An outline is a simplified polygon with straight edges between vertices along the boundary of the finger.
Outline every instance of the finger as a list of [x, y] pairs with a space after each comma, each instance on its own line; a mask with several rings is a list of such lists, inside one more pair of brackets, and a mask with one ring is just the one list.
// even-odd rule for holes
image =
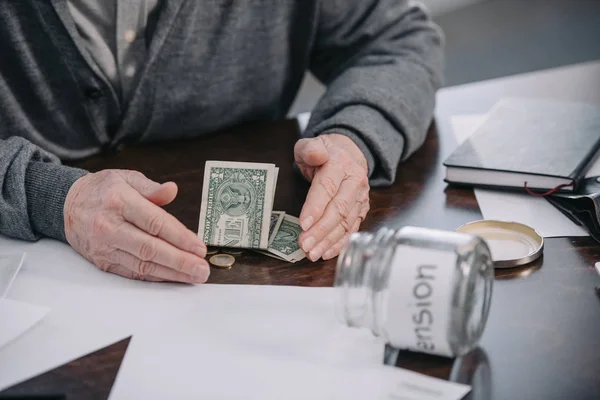
[[181, 222], [161, 208], [140, 196], [141, 195], [133, 190], [123, 194], [124, 201], [123, 212], [123, 216], [126, 220], [149, 234], [153, 236], [159, 237], [182, 250], [195, 254], [201, 257], [206, 256], [206, 246], [198, 236], [184, 226]]
[[146, 197], [150, 195], [156, 191], [161, 187], [161, 184], [152, 180], [148, 178], [143, 174], [137, 171], [129, 170], [117, 170], [117, 172], [123, 179], [127, 183], [143, 196]]
[[[338, 165], [330, 163], [317, 171], [313, 180], [300, 215], [299, 219], [301, 226], [304, 231], [308, 231], [313, 226], [315, 222], [321, 219], [330, 201], [336, 196], [340, 186], [346, 175], [345, 171]], [[309, 249], [304, 251], [309, 251], [317, 242], [313, 242]]]
[[169, 204], [175, 199], [178, 189], [177, 185], [173, 182], [167, 182], [163, 184], [158, 183], [149, 179], [143, 174], [137, 171], [119, 170], [118, 172], [123, 179], [133, 188], [143, 196], [157, 205], [162, 206]]
[[354, 226], [357, 219], [362, 208], [362, 204], [358, 201], [354, 206], [347, 217], [345, 218], [346, 224], [339, 224], [331, 230], [323, 240], [312, 249], [308, 255], [308, 258], [313, 261], [317, 260], [335, 244], [349, 231], [349, 227]]
[[351, 234], [358, 231], [361, 223], [362, 223], [362, 217], [358, 217], [350, 231], [345, 233], [345, 235], [335, 244], [328, 250], [324, 253], [322, 257], [325, 261], [338, 256], [343, 248], [347, 245], [349, 238]]
[[206, 260], [196, 255], [182, 250], [159, 238], [150, 235], [127, 223], [122, 223], [118, 229], [118, 235], [117, 242], [118, 248], [127, 252], [142, 260], [156, 263], [190, 276], [199, 276], [208, 275], [209, 268]]
[[165, 280], [150, 276], [142, 277], [138, 274], [119, 264], [111, 264], [111, 265], [103, 269], [104, 271], [124, 277], [128, 279], [141, 280], [156, 282], [161, 282]]
[[321, 137], [315, 137], [317, 138], [301, 139], [295, 144], [294, 153], [295, 160], [299, 167], [305, 166], [310, 167], [317, 167], [326, 163], [329, 158], [329, 153]]
[[156, 205], [161, 207], [171, 203], [176, 197], [178, 192], [178, 186], [173, 182], [167, 182], [162, 184], [159, 188], [147, 196], [144, 196]]
[[307, 252], [307, 257], [312, 261], [317, 261], [324, 253], [330, 249], [332, 245], [336, 243], [344, 236], [347, 231], [342, 225], [338, 225], [328, 234], [329, 235], [318, 244], [308, 253]]
[[164, 266], [151, 261], [147, 261], [140, 259], [133, 255], [125, 251], [117, 250], [112, 254], [112, 258], [115, 263], [124, 267], [130, 270], [132, 279], [138, 279], [147, 280], [152, 278], [167, 281], [190, 283], [204, 283], [208, 279], [209, 271], [208, 265], [201, 275], [190, 275]]
[[357, 219], [350, 230], [349, 230], [348, 234], [352, 234], [353, 233], [358, 232], [358, 231], [363, 220], [362, 217], [358, 217]]
[[350, 236], [350, 233], [346, 233], [341, 239], [328, 250], [327, 250], [323, 256], [323, 260], [329, 260], [333, 258], [338, 256], [343, 249], [347, 244]]
[[359, 186], [355, 179], [344, 179], [340, 186], [338, 193], [329, 201], [321, 218], [306, 232], [301, 235], [301, 246], [305, 252], [309, 252], [329, 234], [337, 225], [342, 224], [345, 228], [350, 229], [349, 223], [354, 221], [346, 221], [358, 199], [364, 195], [359, 192]]
[[365, 220], [366, 216], [370, 209], [370, 200], [368, 196], [368, 194], [364, 202], [362, 202], [361, 211], [360, 209], [359, 216], [361, 222]]

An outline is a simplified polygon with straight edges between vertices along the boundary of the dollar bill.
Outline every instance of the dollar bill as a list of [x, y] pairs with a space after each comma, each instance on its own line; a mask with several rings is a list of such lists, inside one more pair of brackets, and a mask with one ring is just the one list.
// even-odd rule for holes
[[206, 244], [212, 246], [263, 249], [267, 249], [269, 242], [269, 232], [275, 186], [276, 167], [272, 164], [232, 162], [214, 161], [206, 161], [201, 206], [198, 234]]
[[298, 218], [286, 214], [277, 233], [276, 233], [273, 241], [268, 247], [267, 252], [289, 262], [293, 263], [303, 259], [306, 255], [299, 245], [299, 237], [302, 230], [300, 226]]
[[275, 171], [273, 188], [272, 197], [272, 204], [274, 204], [275, 200], [275, 196], [277, 183], [279, 171], [279, 168], [275, 166]]
[[270, 246], [274, 239], [276, 234], [278, 231], [280, 227], [286, 213], [281, 211], [273, 211], [271, 215], [269, 233], [269, 243], [268, 241], [269, 246]]
[[275, 259], [279, 259], [277, 260], [288, 262], [288, 261], [283, 258], [270, 253], [268, 251], [260, 250], [253, 250], [257, 253], [268, 256]]

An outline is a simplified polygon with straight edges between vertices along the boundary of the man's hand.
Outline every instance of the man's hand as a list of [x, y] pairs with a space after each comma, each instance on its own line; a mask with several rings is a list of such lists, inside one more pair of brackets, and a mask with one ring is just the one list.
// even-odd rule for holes
[[362, 152], [350, 138], [339, 134], [326, 134], [315, 138], [298, 140], [295, 147], [295, 160], [305, 178], [312, 183], [299, 219], [303, 232], [300, 237], [300, 245], [310, 260], [315, 261], [322, 257], [326, 260], [338, 256], [350, 234], [358, 230], [369, 209], [369, 190], [367, 162]]
[[156, 281], [172, 281], [194, 283], [204, 283], [211, 272], [205, 258], [207, 248], [199, 237], [160, 207], [172, 202], [177, 193], [177, 186], [171, 182], [162, 185], [148, 179], [140, 172], [121, 170], [107, 170], [85, 175], [74, 183], [67, 194], [64, 209], [65, 232], [67, 240], [73, 248], [102, 270], [129, 278]]

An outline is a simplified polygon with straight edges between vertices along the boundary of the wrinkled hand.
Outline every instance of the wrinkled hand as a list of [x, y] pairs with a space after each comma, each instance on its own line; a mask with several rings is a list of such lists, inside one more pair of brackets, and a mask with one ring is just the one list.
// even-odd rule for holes
[[367, 161], [362, 152], [350, 138], [339, 134], [326, 134], [315, 138], [298, 140], [295, 147], [295, 160], [305, 178], [312, 182], [299, 219], [303, 232], [300, 236], [300, 245], [310, 260], [315, 261], [322, 257], [326, 260], [338, 256], [350, 234], [358, 230], [369, 209], [369, 190]]
[[172, 281], [194, 283], [204, 283], [210, 274], [209, 266], [204, 258], [207, 250], [201, 239], [161, 207], [173, 201], [177, 193], [177, 186], [171, 182], [162, 185], [148, 179], [139, 172], [123, 170], [106, 170], [100, 172], [87, 174], [77, 180], [70, 189], [67, 195], [64, 207], [65, 234], [68, 242], [74, 249], [102, 270], [133, 279], [156, 281]]

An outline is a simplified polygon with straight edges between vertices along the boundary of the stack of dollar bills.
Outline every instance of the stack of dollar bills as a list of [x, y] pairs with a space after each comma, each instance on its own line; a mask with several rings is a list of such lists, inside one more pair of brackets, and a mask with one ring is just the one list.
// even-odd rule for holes
[[216, 161], [206, 161], [198, 235], [209, 246], [252, 249], [263, 254], [292, 263], [305, 258], [305, 254], [299, 246], [298, 239], [302, 230], [299, 224], [298, 218], [288, 215], [284, 211], [272, 211], [279, 169], [274, 164]]

